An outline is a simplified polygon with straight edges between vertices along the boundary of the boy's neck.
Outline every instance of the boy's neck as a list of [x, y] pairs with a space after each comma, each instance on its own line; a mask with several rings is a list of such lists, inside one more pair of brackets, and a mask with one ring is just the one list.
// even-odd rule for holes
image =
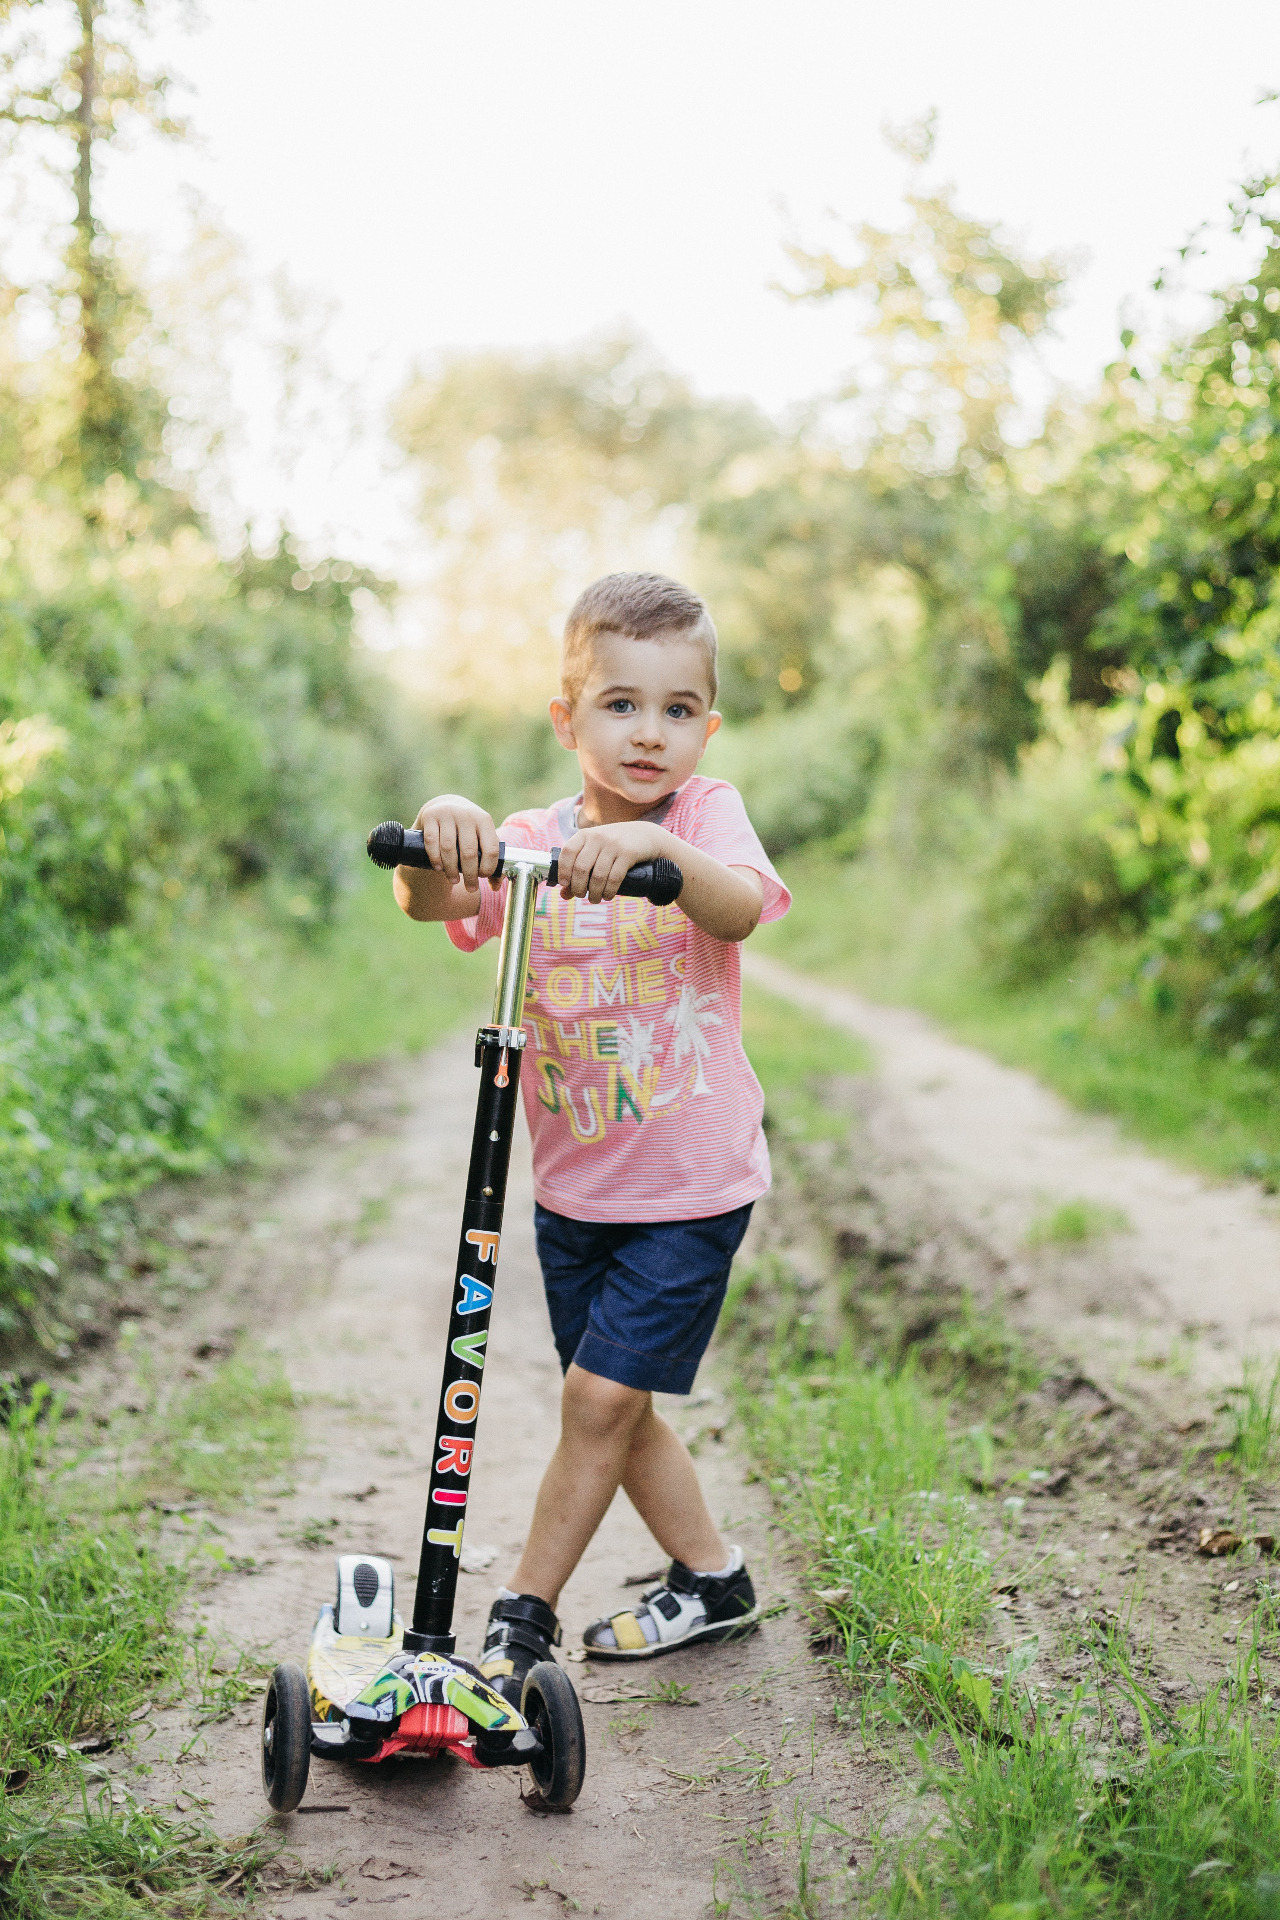
[[584, 776], [583, 795], [577, 811], [578, 825], [582, 827], [602, 826], [644, 820], [658, 808], [677, 790], [674, 786], [645, 799], [643, 804], [631, 801], [611, 790], [589, 781]]

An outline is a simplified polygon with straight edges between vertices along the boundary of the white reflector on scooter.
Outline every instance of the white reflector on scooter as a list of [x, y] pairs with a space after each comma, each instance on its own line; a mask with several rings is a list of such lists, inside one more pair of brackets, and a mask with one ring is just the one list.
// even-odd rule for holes
[[394, 1575], [390, 1562], [375, 1556], [347, 1554], [336, 1559], [337, 1590], [334, 1613], [334, 1627], [338, 1635], [388, 1639], [393, 1631], [394, 1601]]

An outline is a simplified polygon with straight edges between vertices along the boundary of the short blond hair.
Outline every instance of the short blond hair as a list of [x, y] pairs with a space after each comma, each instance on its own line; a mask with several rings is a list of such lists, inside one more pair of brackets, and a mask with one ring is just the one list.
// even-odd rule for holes
[[698, 643], [704, 653], [713, 706], [718, 689], [716, 628], [704, 601], [693, 591], [667, 576], [649, 573], [618, 572], [603, 577], [584, 590], [569, 613], [564, 634], [561, 671], [562, 691], [571, 708], [580, 696], [591, 669], [594, 644], [599, 635], [610, 633], [641, 640], [678, 636]]

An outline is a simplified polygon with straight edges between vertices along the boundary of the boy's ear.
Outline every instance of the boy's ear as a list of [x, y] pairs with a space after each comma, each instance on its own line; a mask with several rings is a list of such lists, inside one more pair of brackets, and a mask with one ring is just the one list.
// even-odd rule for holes
[[561, 697], [555, 697], [549, 704], [549, 713], [556, 736], [560, 744], [569, 751], [576, 751], [576, 738], [574, 734], [572, 722], [572, 711], [568, 703]]
[[706, 731], [700, 755], [704, 753], [711, 737], [719, 730], [722, 724], [722, 715], [717, 711], [712, 710], [708, 715]]

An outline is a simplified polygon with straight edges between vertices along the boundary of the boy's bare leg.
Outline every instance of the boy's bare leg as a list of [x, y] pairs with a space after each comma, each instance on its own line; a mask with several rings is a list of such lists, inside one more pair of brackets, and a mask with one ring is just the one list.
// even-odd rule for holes
[[712, 1518], [688, 1449], [667, 1421], [653, 1409], [651, 1396], [646, 1395], [647, 1406], [635, 1428], [622, 1480], [626, 1494], [669, 1558], [678, 1559], [695, 1571], [712, 1572], [725, 1566], [730, 1553]]
[[571, 1363], [563, 1386], [561, 1439], [542, 1480], [527, 1544], [511, 1583], [516, 1592], [537, 1594], [554, 1609], [562, 1589], [603, 1518], [620, 1484], [667, 1553], [698, 1570], [722, 1567], [729, 1554], [708, 1512], [690, 1455], [670, 1426], [653, 1410], [651, 1395], [596, 1376]]

